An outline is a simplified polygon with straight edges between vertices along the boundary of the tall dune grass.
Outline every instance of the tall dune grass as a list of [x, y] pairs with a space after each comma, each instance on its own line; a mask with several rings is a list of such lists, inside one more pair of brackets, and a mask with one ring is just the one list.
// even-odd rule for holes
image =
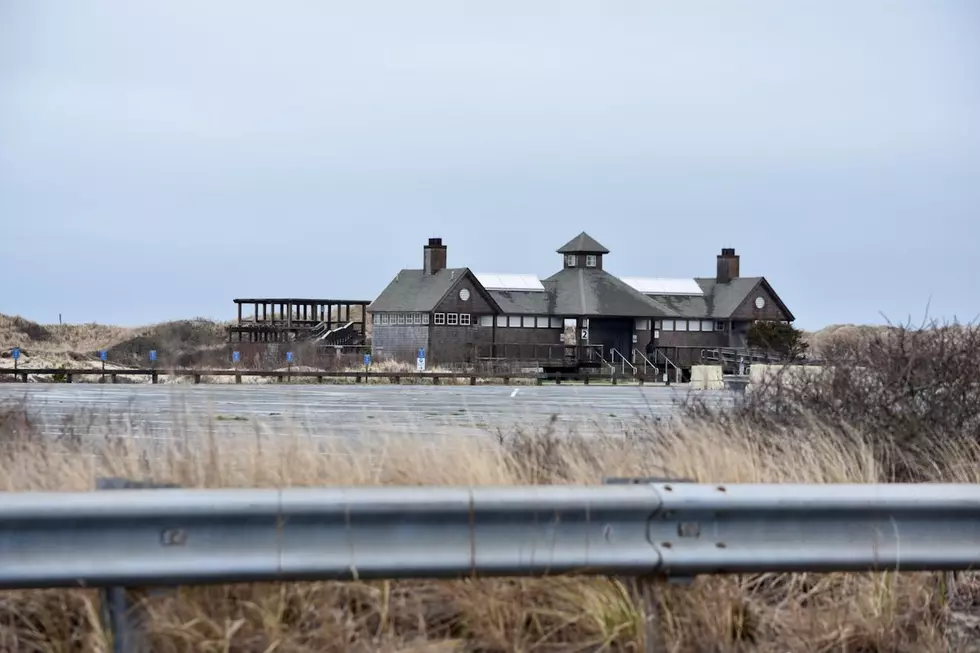
[[[235, 585], [193, 588], [145, 598], [153, 651], [317, 652], [322, 651], [647, 651], [655, 642], [662, 650], [686, 652], [933, 652], [968, 649], [970, 621], [963, 607], [979, 594], [971, 577], [961, 574], [952, 591], [945, 574], [772, 574], [697, 578], [689, 587], [603, 578], [488, 579], [432, 582], [335, 582]], [[732, 417], [722, 426], [710, 419], [694, 417], [635, 430], [582, 437], [561, 432], [557, 423], [532, 431], [516, 431], [487, 437], [388, 435], [357, 440], [314, 438], [302, 433], [272, 434], [258, 429], [248, 441], [217, 436], [212, 424], [196, 424], [163, 442], [131, 439], [123, 428], [103, 438], [67, 429], [61, 437], [41, 436], [22, 404], [10, 404], [0, 416], [0, 487], [4, 490], [92, 490], [97, 476], [118, 476], [198, 487], [267, 487], [394, 484], [461, 485], [600, 483], [604, 476], [677, 476], [705, 482], [880, 482], [890, 473], [881, 466], [878, 445], [863, 433], [814, 417], [779, 426]], [[0, 651], [105, 651], [107, 641], [99, 621], [99, 593], [87, 590], [0, 592]], [[919, 480], [976, 481], [980, 450], [962, 441], [925, 452]]]

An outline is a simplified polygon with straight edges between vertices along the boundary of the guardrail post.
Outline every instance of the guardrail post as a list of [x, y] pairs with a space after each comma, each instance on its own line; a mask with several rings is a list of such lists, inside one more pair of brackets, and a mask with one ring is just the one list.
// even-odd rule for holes
[[510, 379], [509, 377], [505, 376], [502, 378], [504, 386], [509, 385]]
[[323, 375], [317, 375], [316, 379], [318, 384], [322, 384], [323, 382]]
[[22, 373], [21, 375], [21, 379], [23, 383], [28, 383], [28, 374], [26, 373]]
[[[145, 631], [147, 615], [141, 605], [130, 600], [129, 592], [131, 588], [117, 586], [102, 589], [102, 611], [103, 625], [110, 640], [110, 650], [114, 653], [150, 653]], [[177, 484], [159, 484], [139, 482], [117, 477], [101, 477], [96, 480], [96, 490], [100, 491], [126, 489], [178, 488]]]
[[151, 375], [151, 383], [154, 384], [158, 384], [159, 379], [158, 377], [158, 373], [154, 371]]
[[358, 375], [355, 375], [355, 382], [356, 384], [360, 384], [362, 378], [360, 374], [356, 374]]
[[199, 374], [194, 374], [194, 384], [200, 384], [201, 382], [201, 375]]
[[469, 385], [474, 386], [476, 385], [477, 377], [475, 376], [470, 376], [469, 379]]
[[72, 383], [73, 381], [73, 375], [69, 373], [67, 374], [66, 375], [66, 383]]
[[435, 374], [432, 378], [433, 382], [433, 385], [439, 385], [440, 383], [440, 377], [436, 375]]
[[400, 384], [400, 377], [395, 375], [390, 377], [390, 382], [394, 384]]
[[237, 384], [241, 384], [242, 382], [242, 375], [240, 374], [236, 374], [235, 377], [235, 383]]
[[[641, 608], [645, 617], [643, 625], [644, 649], [646, 653], [660, 653], [667, 650], [662, 633], [663, 627], [663, 591], [665, 582], [663, 578], [635, 577], [628, 577], [620, 579], [628, 590], [632, 601]], [[694, 483], [695, 479], [687, 478], [653, 477], [605, 477], [602, 481], [605, 485], [665, 483]], [[667, 578], [667, 582], [678, 584], [691, 584], [693, 578]]]

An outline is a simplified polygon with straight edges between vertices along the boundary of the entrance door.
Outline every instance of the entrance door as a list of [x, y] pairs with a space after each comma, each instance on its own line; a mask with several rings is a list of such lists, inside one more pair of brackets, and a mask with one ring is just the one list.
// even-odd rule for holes
[[591, 318], [590, 323], [590, 344], [603, 345], [603, 356], [606, 360], [611, 362], [612, 350], [616, 351], [630, 362], [633, 345], [632, 340], [634, 323], [633, 319], [599, 319]]

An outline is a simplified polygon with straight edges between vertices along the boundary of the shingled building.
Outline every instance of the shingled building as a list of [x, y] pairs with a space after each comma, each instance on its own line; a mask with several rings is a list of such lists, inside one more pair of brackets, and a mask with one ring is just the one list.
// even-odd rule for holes
[[681, 279], [618, 277], [606, 271], [604, 259], [610, 251], [584, 232], [558, 249], [563, 268], [541, 281], [536, 275], [476, 273], [465, 267], [448, 268], [447, 248], [440, 238], [431, 238], [424, 247], [422, 268], [401, 270], [367, 309], [372, 323], [375, 357], [413, 360], [423, 348], [431, 364], [472, 363], [479, 359], [521, 358], [539, 360], [545, 357], [560, 356], [571, 346], [591, 348], [608, 362], [623, 358], [636, 364], [648, 355], [647, 342], [685, 368], [699, 361], [702, 348], [745, 348], [749, 326], [756, 320], [794, 321], [794, 317], [764, 277], [740, 277], [739, 258], [734, 249], [722, 249], [714, 277]]

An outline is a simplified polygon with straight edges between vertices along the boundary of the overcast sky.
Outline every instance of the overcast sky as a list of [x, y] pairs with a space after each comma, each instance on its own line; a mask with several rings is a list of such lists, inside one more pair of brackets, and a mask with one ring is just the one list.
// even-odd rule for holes
[[132, 325], [180, 317], [233, 317], [233, 296], [375, 297], [401, 267], [420, 267], [425, 239], [440, 235], [448, 246], [449, 264], [486, 272], [552, 274], [562, 263], [554, 250], [584, 229], [610, 249], [606, 269], [623, 276], [710, 277], [721, 247], [735, 247], [742, 256], [742, 275], [765, 275], [804, 327], [921, 318], [931, 301], [931, 315], [970, 320], [980, 314], [980, 3], [975, 0], [764, 0], [404, 2], [98, 1], [3, 0], [0, 4], [0, 215], [3, 237], [0, 310], [42, 321], [98, 321]]

